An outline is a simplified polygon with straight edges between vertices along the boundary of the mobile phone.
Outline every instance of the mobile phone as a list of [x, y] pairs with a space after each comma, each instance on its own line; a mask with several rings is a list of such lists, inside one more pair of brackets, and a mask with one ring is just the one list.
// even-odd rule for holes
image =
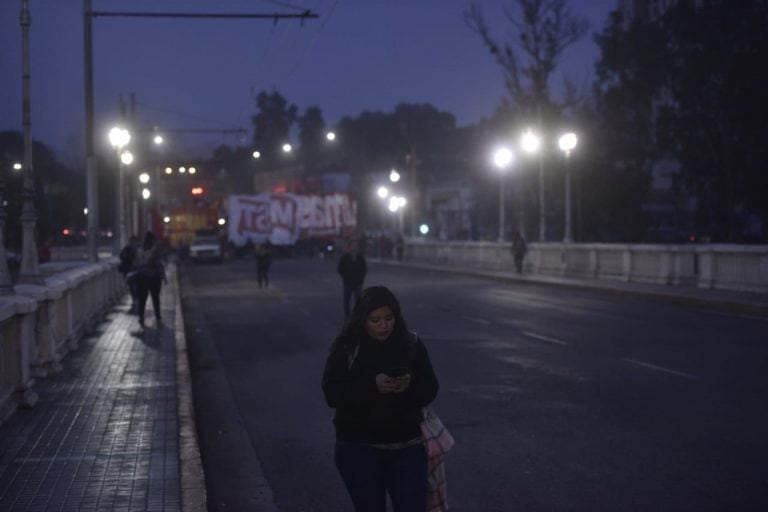
[[394, 367], [387, 370], [386, 374], [391, 377], [399, 377], [404, 375], [408, 373], [409, 369], [406, 367]]

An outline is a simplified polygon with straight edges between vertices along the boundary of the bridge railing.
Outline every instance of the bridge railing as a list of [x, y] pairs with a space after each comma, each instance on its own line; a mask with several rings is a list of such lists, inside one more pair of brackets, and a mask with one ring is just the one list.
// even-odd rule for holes
[[[768, 245], [749, 246], [717, 244], [663, 245], [639, 244], [598, 244], [530, 243], [524, 265], [525, 272], [537, 275], [611, 280], [677, 286], [696, 286], [702, 288], [768, 293]], [[420, 239], [408, 239], [404, 255], [409, 260], [496, 270], [508, 270], [514, 267], [510, 243], [482, 242], [443, 242]]]
[[44, 285], [18, 285], [14, 287], [15, 295], [0, 296], [0, 424], [19, 407], [31, 407], [38, 400], [33, 388], [34, 380], [61, 369], [61, 362], [66, 353], [77, 348], [79, 341], [102, 317], [111, 305], [125, 293], [125, 285], [122, 276], [117, 270], [117, 260], [113, 258], [99, 263], [87, 263], [83, 261], [55, 262], [39, 265], [44, 276]]

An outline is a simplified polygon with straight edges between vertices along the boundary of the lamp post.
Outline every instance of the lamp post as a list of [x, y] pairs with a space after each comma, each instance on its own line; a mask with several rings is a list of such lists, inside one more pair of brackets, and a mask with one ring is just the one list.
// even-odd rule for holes
[[576, 146], [578, 141], [577, 137], [574, 133], [570, 132], [561, 136], [558, 141], [559, 148], [564, 152], [565, 156], [565, 213], [564, 242], [569, 243], [573, 241], [572, 234], [571, 209], [571, 187], [570, 166], [569, 161], [570, 157], [570, 153]]
[[398, 214], [398, 235], [402, 237], [404, 228], [403, 223], [403, 212], [404, 208], [407, 203], [406, 197], [401, 196], [392, 196], [389, 198], [388, 207], [389, 211]]
[[22, 233], [22, 257], [18, 280], [19, 284], [33, 284], [40, 285], [44, 282], [39, 269], [38, 252], [35, 237], [37, 217], [35, 211], [34, 202], [35, 194], [33, 176], [33, 148], [31, 130], [31, 122], [30, 65], [29, 33], [31, 22], [28, 0], [22, 0], [20, 20], [22, 39], [22, 115], [24, 152], [23, 157], [23, 188], [22, 193], [23, 203], [21, 215]]
[[527, 129], [521, 136], [521, 145], [524, 152], [531, 154], [536, 154], [538, 159], [539, 203], [539, 241], [543, 242], [546, 238], [546, 222], [545, 191], [543, 165], [543, 157], [541, 151], [541, 137], [531, 129]]
[[142, 187], [141, 193], [142, 201], [142, 211], [141, 220], [143, 231], [145, 232], [149, 230], [150, 226], [147, 202], [151, 196], [151, 192], [148, 186], [151, 178], [148, 172], [144, 172], [139, 175], [139, 181]]
[[131, 136], [128, 130], [118, 127], [113, 127], [108, 134], [109, 141], [113, 148], [115, 148], [118, 159], [118, 171], [116, 207], [116, 246], [114, 252], [116, 255], [127, 242], [126, 236], [128, 229], [126, 225], [125, 208], [125, 204], [124, 200], [125, 196], [124, 186], [125, 174], [125, 165], [130, 165], [133, 160], [133, 156], [129, 151], [123, 152], [123, 148], [130, 142]]
[[506, 147], [498, 148], [494, 153], [493, 158], [494, 165], [499, 169], [500, 173], [499, 202], [499, 225], [498, 242], [504, 242], [505, 222], [505, 185], [504, 174], [511, 163], [513, 158], [512, 151]]

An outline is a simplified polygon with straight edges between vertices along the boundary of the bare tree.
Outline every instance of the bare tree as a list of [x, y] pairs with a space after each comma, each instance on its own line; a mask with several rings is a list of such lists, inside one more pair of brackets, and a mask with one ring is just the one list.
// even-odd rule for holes
[[557, 103], [552, 100], [549, 88], [550, 79], [565, 49], [582, 37], [588, 31], [588, 22], [571, 14], [565, 0], [511, 0], [512, 7], [505, 10], [505, 16], [514, 28], [514, 38], [511, 42], [501, 43], [493, 37], [484, 15], [477, 3], [472, 3], [463, 15], [468, 26], [479, 35], [506, 74], [506, 86], [513, 102], [513, 108], [522, 114], [536, 117], [541, 122], [542, 118], [556, 116], [571, 102], [577, 100], [573, 85], [566, 84], [566, 96], [563, 102]]

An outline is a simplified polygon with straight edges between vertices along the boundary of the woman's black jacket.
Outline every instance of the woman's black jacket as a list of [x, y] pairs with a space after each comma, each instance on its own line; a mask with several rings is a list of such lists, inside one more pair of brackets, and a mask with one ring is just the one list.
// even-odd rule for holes
[[[337, 343], [327, 358], [323, 377], [322, 386], [328, 405], [336, 409], [334, 420], [337, 440], [342, 441], [378, 444], [405, 442], [420, 436], [421, 409], [433, 401], [437, 394], [439, 386], [425, 346], [413, 333], [406, 333], [404, 339], [393, 336], [385, 342], [378, 342], [365, 335], [358, 343], [359, 349], [355, 351], [355, 343]], [[375, 382], [376, 375], [397, 367], [407, 367], [412, 379], [409, 387], [404, 392], [383, 394], [378, 391]]]

